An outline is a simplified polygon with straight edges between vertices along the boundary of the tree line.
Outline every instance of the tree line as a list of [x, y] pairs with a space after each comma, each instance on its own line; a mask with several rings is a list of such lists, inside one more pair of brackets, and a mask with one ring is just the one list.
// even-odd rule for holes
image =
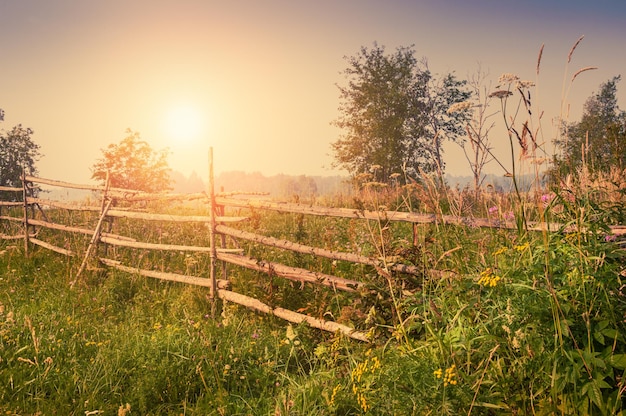
[[[391, 52], [375, 42], [371, 48], [363, 47], [354, 55], [345, 57], [347, 66], [343, 72], [346, 84], [339, 84], [339, 117], [331, 122], [341, 129], [340, 137], [331, 144], [334, 166], [347, 170], [352, 179], [386, 183], [419, 182], [424, 174], [433, 174], [443, 182], [445, 167], [442, 143], [449, 141], [462, 146], [474, 179], [474, 188], [479, 189], [484, 165], [494, 160], [489, 139], [490, 127], [487, 110], [491, 100], [499, 100], [503, 107], [512, 96], [519, 93], [520, 103], [529, 108], [531, 83], [508, 74], [501, 76], [495, 91], [489, 91], [485, 83], [486, 75], [480, 72], [468, 80], [459, 79], [454, 73], [435, 75], [429, 69], [427, 59], [417, 59], [414, 46], [400, 47]], [[597, 174], [615, 169], [624, 170], [626, 163], [626, 113], [618, 107], [616, 86], [621, 79], [618, 75], [600, 85], [599, 90], [585, 101], [581, 121], [560, 124], [560, 133], [555, 142], [557, 151], [552, 157], [548, 174], [553, 178], [579, 174], [583, 167], [588, 173]], [[157, 192], [171, 189], [171, 171], [167, 163], [168, 149], [155, 150], [138, 133], [128, 129], [124, 139], [102, 150], [102, 156], [92, 166], [92, 178], [115, 187]], [[33, 139], [34, 131], [19, 124], [8, 130], [0, 129], [0, 187], [22, 187], [21, 174], [38, 175], [37, 163], [42, 156], [39, 144]], [[522, 148], [527, 135], [534, 139], [526, 123], [519, 133], [513, 125], [507, 127], [509, 137], [517, 137]], [[295, 193], [299, 190], [311, 191], [311, 182], [302, 178], [289, 185]], [[0, 191], [0, 199], [21, 199], [20, 194]], [[0, 108], [0, 123], [4, 122], [4, 113]]]

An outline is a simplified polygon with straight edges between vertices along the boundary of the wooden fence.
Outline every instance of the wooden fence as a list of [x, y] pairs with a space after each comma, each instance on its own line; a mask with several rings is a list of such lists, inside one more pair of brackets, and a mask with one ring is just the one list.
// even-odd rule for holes
[[[193, 194], [151, 194], [133, 190], [70, 183], [30, 176], [23, 176], [23, 188], [0, 187], [0, 191], [22, 193], [23, 202], [0, 202], [0, 220], [12, 223], [21, 228], [21, 234], [0, 234], [0, 239], [24, 239], [24, 255], [28, 256], [30, 245], [36, 245], [66, 256], [79, 256], [71, 248], [58, 246], [40, 239], [38, 230], [42, 228], [83, 235], [90, 238], [87, 248], [81, 255], [82, 262], [71, 283], [77, 282], [98, 245], [136, 249], [203, 253], [208, 254], [210, 267], [208, 278], [161, 271], [147, 270], [127, 265], [114, 258], [98, 257], [99, 262], [108, 267], [153, 278], [208, 287], [211, 299], [218, 298], [296, 323], [306, 322], [311, 326], [325, 331], [340, 332], [356, 340], [367, 341], [367, 334], [339, 323], [320, 319], [278, 307], [272, 307], [252, 297], [231, 291], [225, 265], [228, 263], [298, 282], [320, 285], [347, 292], [360, 290], [362, 282], [245, 256], [240, 248], [226, 248], [224, 241], [227, 236], [234, 240], [240, 239], [263, 245], [326, 258], [372, 266], [378, 268], [383, 267], [380, 260], [352, 253], [328, 250], [244, 231], [227, 225], [247, 220], [247, 217], [225, 216], [225, 207], [258, 209], [321, 216], [371, 220], [400, 221], [412, 223], [414, 228], [419, 224], [440, 223], [488, 227], [515, 228], [515, 223], [490, 219], [464, 218], [392, 211], [373, 211], [312, 206], [255, 199], [241, 199], [241, 195], [214, 192], [211, 173], [209, 192]], [[180, 223], [199, 223], [208, 225], [209, 246], [199, 246], [142, 242], [128, 236], [112, 233], [103, 229], [104, 220], [113, 218]], [[178, 201], [182, 200], [206, 202], [210, 214], [206, 216], [153, 213], [122, 207], [148, 201]], [[34, 184], [91, 191], [98, 196], [100, 204], [76, 203], [33, 197], [31, 191]], [[50, 221], [47, 217], [45, 207], [77, 212], [84, 211], [97, 213], [98, 221], [93, 229]], [[413, 265], [387, 264], [388, 270], [422, 276], [423, 270]], [[531, 224], [531, 229], [554, 229], [558, 224]], [[614, 227], [615, 234], [626, 234], [626, 227]], [[217, 267], [222, 264], [222, 278], [217, 279]], [[1, 210], [7, 206], [14, 215], [6, 215]]]

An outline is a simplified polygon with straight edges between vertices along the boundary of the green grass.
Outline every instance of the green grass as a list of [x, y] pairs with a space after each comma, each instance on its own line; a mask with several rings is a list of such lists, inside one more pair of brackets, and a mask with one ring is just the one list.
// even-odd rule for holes
[[[334, 250], [357, 251], [376, 256], [382, 251], [394, 259], [441, 272], [413, 277], [243, 243], [244, 252], [254, 256], [364, 281], [370, 290], [351, 295], [309, 285], [305, 286], [234, 267], [228, 269], [233, 290], [258, 297], [262, 301], [350, 325], [370, 333], [372, 342], [367, 344], [257, 314], [233, 304], [222, 305], [213, 317], [207, 289], [165, 282], [100, 268], [88, 270], [74, 287], [69, 287], [82, 258], [69, 259], [34, 246], [28, 259], [23, 256], [21, 242], [3, 243], [0, 256], [0, 409], [3, 414], [196, 414], [200, 415], [515, 414], [617, 414], [624, 411], [626, 355], [626, 303], [624, 251], [605, 237], [607, 216], [624, 215], [616, 203], [608, 210], [585, 195], [574, 198], [555, 195], [549, 206], [534, 208], [538, 215], [573, 226], [568, 232], [531, 232], [436, 225], [418, 227], [417, 246], [412, 246], [412, 228], [406, 224], [345, 220], [276, 213], [252, 213], [253, 220], [240, 226], [251, 231]], [[112, 231], [154, 242], [207, 244], [205, 227], [141, 223], [119, 220]], [[118, 249], [110, 254], [136, 266], [207, 276], [207, 256], [169, 253], [158, 257], [143, 251]], [[48, 232], [40, 237], [83, 253], [88, 239]], [[90, 224], [94, 220], [81, 215], [70, 218], [59, 212], [59, 221]]]

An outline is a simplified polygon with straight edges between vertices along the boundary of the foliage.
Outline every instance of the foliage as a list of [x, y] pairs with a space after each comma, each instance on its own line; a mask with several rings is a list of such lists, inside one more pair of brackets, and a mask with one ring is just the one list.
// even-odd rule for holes
[[[19, 247], [3, 244], [0, 257], [0, 411], [9, 414], [83, 414], [87, 412], [157, 414], [416, 414], [619, 414], [623, 409], [626, 361], [624, 271], [625, 254], [606, 232], [607, 205], [595, 203], [599, 193], [567, 190], [546, 196], [543, 216], [564, 225], [559, 231], [518, 234], [514, 231], [439, 224], [412, 226], [388, 221], [382, 214], [379, 221], [341, 219], [272, 212], [236, 212], [252, 218], [240, 226], [265, 235], [339, 251], [355, 252], [382, 260], [378, 269], [240, 242], [247, 255], [364, 281], [367, 286], [361, 293], [342, 293], [310, 284], [302, 285], [232, 266], [227, 270], [233, 291], [257, 296], [261, 301], [367, 330], [372, 342], [367, 344], [260, 315], [227, 303], [212, 317], [207, 290], [94, 267], [73, 289], [68, 286], [82, 258], [66, 258], [36, 247], [25, 260]], [[198, 224], [142, 223], [136, 220], [116, 219], [111, 232], [144, 241], [196, 245], [208, 245], [208, 232]], [[206, 276], [209, 258], [205, 254], [157, 253], [117, 248], [117, 259], [143, 268]], [[366, 187], [357, 204], [400, 208], [420, 190], [406, 186], [392, 189]], [[59, 231], [42, 229], [39, 238], [83, 253], [90, 236], [65, 238]], [[47, 217], [59, 223], [95, 223], [98, 213], [47, 210]], [[506, 215], [514, 198], [490, 196], [476, 207], [489, 207], [490, 216]], [[413, 277], [388, 271], [394, 261], [421, 267], [423, 275]], [[173, 204], [167, 211], [180, 213], [191, 208]], [[611, 210], [624, 209], [618, 202]], [[412, 207], [430, 210], [430, 205]]]
[[138, 132], [127, 130], [127, 136], [118, 144], [110, 144], [106, 149], [102, 149], [103, 157], [97, 160], [92, 168], [92, 178], [105, 183], [108, 175], [111, 187], [137, 190], [149, 192], [158, 192], [165, 191], [170, 189], [169, 169], [167, 161], [168, 150], [154, 151], [146, 141], [141, 140]]
[[446, 113], [452, 104], [466, 100], [470, 94], [463, 89], [465, 82], [457, 80], [451, 73], [438, 80], [434, 79], [424, 62], [419, 64], [412, 48], [401, 47], [391, 54], [387, 54], [384, 47], [375, 44], [371, 50], [363, 46], [358, 55], [346, 58], [349, 66], [344, 72], [348, 82], [347, 86], [339, 86], [341, 102], [339, 109], [342, 115], [333, 123], [344, 131], [343, 136], [332, 145], [336, 165], [346, 169], [354, 176], [370, 172], [372, 166], [380, 166], [375, 179], [382, 182], [389, 182], [391, 174], [401, 174], [416, 178], [420, 170], [427, 172], [442, 171], [441, 145], [443, 137], [455, 141], [463, 129], [462, 121], [467, 117], [462, 113]]
[[[0, 186], [22, 188], [22, 183], [21, 178], [23, 173], [30, 175], [37, 175], [37, 170], [36, 163], [41, 156], [40, 151], [40, 146], [32, 140], [33, 130], [19, 124], [8, 131], [0, 130]], [[22, 194], [21, 193], [0, 191], [0, 200], [22, 200]], [[5, 113], [0, 110], [0, 121], [2, 121]]]
[[611, 168], [622, 169], [626, 168], [626, 112], [620, 109], [617, 102], [617, 84], [620, 80], [620, 76], [616, 76], [601, 85], [598, 92], [588, 98], [584, 106], [582, 117], [580, 121], [567, 125], [562, 137], [557, 141], [561, 154], [556, 161], [556, 169], [561, 178], [570, 173], [577, 174], [583, 167], [593, 174], [601, 172], [608, 173]]

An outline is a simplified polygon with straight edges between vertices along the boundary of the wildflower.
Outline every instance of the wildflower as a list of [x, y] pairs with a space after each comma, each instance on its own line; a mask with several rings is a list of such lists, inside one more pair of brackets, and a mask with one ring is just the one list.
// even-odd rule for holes
[[516, 350], [519, 350], [520, 348], [520, 344], [519, 339], [515, 336], [514, 336], [511, 342], [512, 347]]
[[341, 385], [337, 384], [333, 389], [328, 405], [331, 406], [334, 404], [337, 394], [341, 388]]
[[516, 75], [511, 73], [503, 73], [500, 77], [498, 81], [499, 84], [508, 83], [518, 82], [520, 80], [519, 76]]
[[370, 167], [370, 171], [374, 172], [382, 169], [382, 166], [380, 165], [375, 164]]
[[604, 239], [606, 243], [607, 242], [612, 242], [616, 241], [617, 238], [616, 235], [605, 235]]
[[286, 338], [291, 341], [294, 340], [297, 336], [292, 326], [290, 325], [288, 325], [286, 331]]
[[480, 273], [480, 277], [477, 284], [487, 287], [495, 287], [499, 282], [502, 278], [494, 273], [490, 267]]
[[357, 400], [359, 403], [364, 412], [367, 412], [369, 408], [369, 406], [364, 395], [361, 393], [360, 392], [357, 396]]
[[532, 81], [528, 80], [518, 80], [516, 83], [516, 88], [520, 89], [524, 89], [534, 87], [535, 85], [536, 84]]
[[552, 199], [552, 195], [548, 194], [543, 194], [541, 197], [541, 201], [544, 202], [548, 202]]
[[501, 99], [506, 98], [512, 95], [513, 95], [511, 91], [505, 90], [498, 90], [493, 92], [488, 96], [491, 98], [496, 97], [494, 98], [499, 98]]
[[443, 372], [441, 368], [437, 369], [433, 372], [433, 373], [436, 378], [441, 378], [443, 374]]
[[514, 215], [512, 211], [509, 211], [504, 214], [504, 219], [507, 220], [512, 220], [514, 219]]
[[128, 403], [124, 404], [126, 405], [120, 405], [120, 407], [118, 409], [118, 416], [126, 416], [131, 410], [131, 405]]
[[521, 252], [529, 248], [530, 246], [528, 242], [525, 243], [521, 245], [516, 245], [514, 248], [516, 251]]
[[498, 212], [498, 208], [497, 206], [493, 206], [489, 208], [488, 207], [488, 212], [491, 214], [497, 213]]
[[494, 257], [495, 256], [501, 255], [507, 251], [507, 249], [506, 247], [502, 247], [493, 253]]
[[455, 369], [456, 371], [456, 365], [452, 364], [450, 367], [445, 370], [445, 373], [443, 378], [444, 382], [444, 386], [451, 385], [456, 385], [457, 383]]
[[255, 331], [251, 336], [251, 338], [256, 339], [260, 338], [259, 337], [259, 334]]
[[319, 344], [315, 347], [314, 352], [315, 356], [319, 358], [324, 356], [328, 351], [328, 350], [325, 345], [321, 344]]
[[463, 112], [471, 108], [472, 104], [468, 101], [464, 101], [462, 102], [458, 102], [451, 105], [446, 112], [448, 113], [446, 114], [458, 113]]

